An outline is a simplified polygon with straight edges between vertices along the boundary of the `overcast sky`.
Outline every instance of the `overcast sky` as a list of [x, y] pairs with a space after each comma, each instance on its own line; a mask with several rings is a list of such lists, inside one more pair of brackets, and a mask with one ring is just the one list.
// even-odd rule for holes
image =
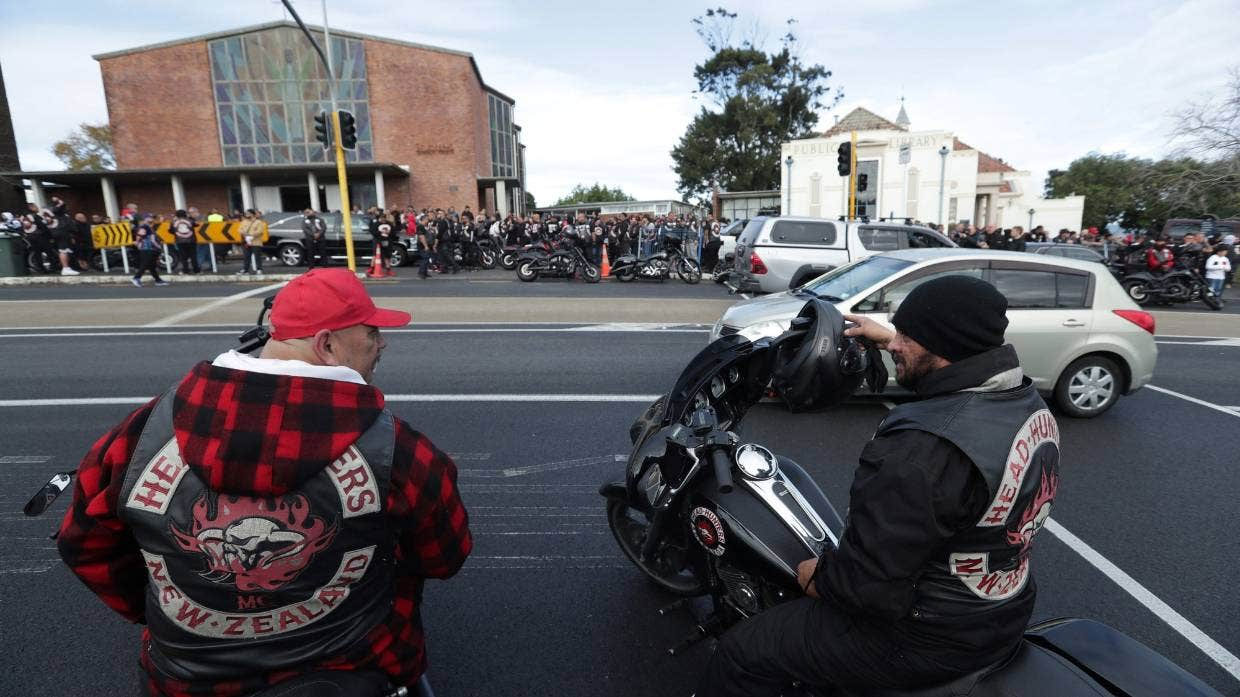
[[[833, 71], [829, 85], [846, 96], [833, 111], [821, 114], [822, 129], [857, 105], [894, 120], [903, 94], [913, 130], [941, 128], [1039, 178], [1091, 150], [1160, 157], [1171, 150], [1169, 113], [1180, 104], [1219, 92], [1228, 66], [1240, 64], [1240, 0], [1116, 1], [1060, 0], [965, 2], [918, 0], [815, 1], [811, 2], [730, 2], [727, 7], [765, 25], [773, 47], [787, 17], [796, 17], [804, 59]], [[473, 52], [486, 83], [516, 99], [515, 117], [527, 146], [528, 188], [544, 206], [580, 182], [617, 186], [643, 200], [676, 196], [669, 152], [701, 104], [693, 98], [692, 68], [707, 55], [690, 22], [706, 4], [640, 0], [610, 3], [471, 1], [328, 0], [331, 26]], [[17, 2], [0, 2], [0, 53], [23, 169], [60, 169], [49, 147], [82, 121], [99, 122], [107, 119], [98, 65], [90, 55], [283, 18], [282, 7], [271, 0], [216, 0], [196, 3], [159, 0], [62, 0], [36, 12]], [[294, 4], [307, 23], [321, 22], [320, 1], [299, 0]]]

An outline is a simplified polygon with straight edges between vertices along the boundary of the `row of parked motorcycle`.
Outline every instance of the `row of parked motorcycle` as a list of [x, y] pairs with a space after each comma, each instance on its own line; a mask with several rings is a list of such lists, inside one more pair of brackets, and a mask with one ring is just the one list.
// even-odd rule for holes
[[[602, 270], [587, 255], [588, 245], [569, 230], [536, 240], [524, 245], [505, 245], [497, 236], [474, 243], [498, 249], [500, 266], [515, 271], [518, 279], [525, 282], [532, 282], [542, 277], [574, 278], [579, 277], [587, 283], [596, 283], [601, 280]], [[664, 282], [674, 274], [684, 283], [695, 284], [702, 279], [702, 270], [697, 260], [685, 253], [682, 236], [665, 234], [650, 254], [627, 253], [618, 255], [610, 264], [611, 275], [619, 282], [632, 282], [640, 279]]]
[[1178, 304], [1200, 301], [1212, 310], [1220, 310], [1224, 304], [1222, 298], [1214, 294], [1201, 273], [1202, 259], [1198, 254], [1176, 254], [1172, 268], [1164, 271], [1151, 271], [1147, 265], [1144, 247], [1132, 247], [1119, 252], [1109, 263], [1110, 271], [1121, 284], [1130, 298], [1141, 306]]

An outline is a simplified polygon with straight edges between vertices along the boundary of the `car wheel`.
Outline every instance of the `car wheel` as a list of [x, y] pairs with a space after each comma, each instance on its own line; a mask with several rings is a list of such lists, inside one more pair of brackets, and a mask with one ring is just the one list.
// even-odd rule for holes
[[278, 256], [282, 264], [289, 267], [294, 267], [301, 266], [305, 259], [304, 250], [299, 246], [295, 244], [284, 244], [279, 247], [278, 252]]
[[389, 256], [389, 265], [393, 268], [404, 266], [408, 260], [409, 255], [407, 250], [402, 244], [393, 244]]
[[1098, 416], [1112, 407], [1119, 398], [1122, 387], [1123, 374], [1115, 361], [1107, 357], [1095, 355], [1082, 357], [1069, 365], [1060, 376], [1054, 391], [1054, 399], [1058, 407], [1070, 416], [1077, 418], [1090, 418]]

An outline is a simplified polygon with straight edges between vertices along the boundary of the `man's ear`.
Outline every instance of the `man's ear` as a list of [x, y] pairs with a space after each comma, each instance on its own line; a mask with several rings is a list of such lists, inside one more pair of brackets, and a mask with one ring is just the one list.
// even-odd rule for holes
[[326, 329], [321, 329], [311, 337], [311, 346], [316, 358], [320, 365], [336, 366], [341, 364], [334, 354], [334, 338], [331, 331]]

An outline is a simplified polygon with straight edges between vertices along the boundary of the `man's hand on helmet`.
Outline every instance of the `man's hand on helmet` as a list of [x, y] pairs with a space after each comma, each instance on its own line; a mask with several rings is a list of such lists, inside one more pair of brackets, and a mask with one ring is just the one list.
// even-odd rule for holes
[[844, 314], [844, 319], [856, 325], [845, 329], [843, 335], [851, 337], [861, 337], [873, 341], [879, 349], [886, 349], [888, 344], [895, 337], [895, 332], [887, 328], [870, 318], [863, 315]]

